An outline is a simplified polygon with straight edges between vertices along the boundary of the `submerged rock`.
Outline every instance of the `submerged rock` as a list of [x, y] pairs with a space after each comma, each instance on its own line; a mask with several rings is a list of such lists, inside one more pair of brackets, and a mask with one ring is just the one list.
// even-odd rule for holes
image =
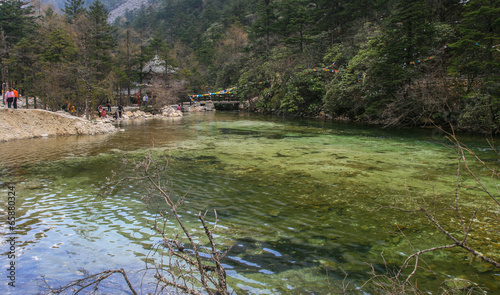
[[463, 276], [455, 278], [445, 281], [446, 286], [447, 286], [450, 288], [458, 290], [464, 290], [474, 286], [474, 283], [469, 280]]

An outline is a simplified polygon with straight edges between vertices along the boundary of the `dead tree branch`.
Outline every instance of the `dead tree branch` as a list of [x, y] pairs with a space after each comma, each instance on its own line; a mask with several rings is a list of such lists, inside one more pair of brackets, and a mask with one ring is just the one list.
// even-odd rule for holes
[[[156, 294], [165, 290], [169, 291], [176, 290], [189, 294], [217, 294], [224, 295], [229, 294], [226, 279], [226, 272], [220, 260], [225, 256], [217, 248], [213, 235], [217, 227], [218, 219], [217, 213], [214, 209], [214, 229], [209, 229], [206, 220], [207, 214], [198, 214], [198, 218], [202, 225], [203, 231], [193, 233], [186, 226], [178, 210], [182, 205], [186, 196], [181, 196], [176, 199], [167, 190], [169, 183], [168, 174], [164, 172], [168, 166], [168, 159], [162, 167], [153, 157], [151, 151], [140, 161], [132, 161], [124, 160], [124, 167], [133, 167], [133, 175], [116, 179], [119, 174], [114, 172], [108, 180], [107, 186], [103, 188], [105, 195], [109, 195], [123, 184], [130, 182], [136, 184], [143, 184], [147, 192], [143, 197], [147, 204], [154, 199], [161, 200], [167, 207], [168, 214], [162, 213], [166, 210], [160, 210], [159, 218], [155, 219], [150, 227], [155, 233], [161, 236], [161, 242], [154, 244], [146, 260], [146, 272], [152, 270], [154, 273]], [[107, 279], [114, 273], [121, 273], [128, 287], [133, 294], [137, 294], [123, 269], [118, 270], [109, 270], [88, 276], [83, 279], [75, 280], [61, 287], [56, 288], [50, 287], [47, 281], [43, 281], [45, 288], [49, 290], [49, 294], [60, 294], [66, 291], [73, 291], [75, 295], [83, 290], [92, 287], [96, 290], [101, 282]], [[208, 239], [208, 245], [206, 246], [197, 241], [203, 238]], [[168, 223], [173, 223], [177, 226], [177, 230], [167, 228]]]
[[42, 287], [48, 290], [47, 295], [52, 294], [62, 294], [65, 292], [71, 292], [71, 294], [78, 294], [85, 289], [93, 286], [95, 292], [98, 288], [99, 284], [115, 273], [120, 273], [123, 277], [129, 289], [134, 295], [138, 294], [133, 287], [126, 273], [123, 269], [117, 270], [108, 270], [95, 274], [88, 276], [84, 278], [73, 281], [63, 286], [59, 287], [50, 287], [49, 283], [44, 278], [42, 282]]
[[[206, 247], [197, 243], [195, 238], [182, 220], [178, 211], [185, 199], [185, 195], [174, 200], [171, 195], [166, 189], [169, 180], [164, 178], [164, 171], [168, 165], [167, 160], [165, 166], [160, 167], [150, 152], [141, 162], [134, 162], [138, 174], [134, 177], [127, 177], [116, 182], [120, 183], [127, 180], [138, 181], [144, 181], [151, 186], [145, 199], [160, 198], [169, 207], [168, 214], [160, 214], [163, 227], [156, 220], [151, 228], [162, 237], [162, 245], [167, 251], [169, 260], [167, 268], [159, 264], [155, 264], [156, 273], [155, 277], [159, 284], [166, 285], [182, 290], [190, 294], [201, 294], [196, 286], [198, 283], [207, 294], [228, 294], [225, 270], [220, 261], [223, 256], [217, 248], [213, 236], [218, 220], [217, 212], [214, 210], [214, 230], [209, 229], [206, 222], [206, 215], [197, 214], [205, 232], [199, 234], [208, 238], [210, 260], [202, 259], [201, 251], [205, 251]], [[182, 234], [167, 232], [165, 224], [172, 219], [180, 227]], [[164, 272], [169, 273], [169, 278], [165, 277]], [[171, 262], [178, 259], [179, 263]]]
[[[452, 242], [451, 244], [441, 245], [418, 251], [414, 249], [414, 253], [408, 256], [396, 272], [388, 269], [386, 275], [376, 274], [372, 266], [373, 276], [365, 285], [370, 282], [384, 290], [390, 289], [390, 293], [401, 293], [406, 294], [407, 288], [411, 287], [413, 293], [417, 284], [412, 279], [418, 271], [420, 262], [423, 261], [421, 256], [426, 253], [454, 248], [461, 248], [475, 257], [499, 269], [500, 263], [497, 257], [490, 253], [481, 252], [478, 245], [469, 240], [477, 222], [481, 207], [471, 209], [465, 208], [462, 190], [464, 178], [467, 176], [475, 182], [480, 190], [490, 202], [489, 208], [494, 207], [500, 208], [500, 186], [498, 182], [500, 176], [497, 167], [493, 168], [480, 158], [475, 152], [460, 141], [454, 131], [448, 132], [440, 130], [445, 133], [452, 144], [457, 154], [456, 183], [453, 197], [448, 206], [442, 204], [443, 200], [434, 190], [430, 201], [421, 196], [408, 196], [414, 207], [410, 209], [406, 209], [397, 206], [391, 207], [404, 212], [421, 213], [431, 224], [435, 228]], [[481, 168], [481, 174], [485, 171], [490, 174], [495, 191], [491, 190], [491, 184], [485, 182], [484, 177], [478, 174], [477, 165]], [[455, 224], [449, 224], [445, 221], [455, 217], [457, 220]], [[491, 140], [490, 145], [497, 156], [499, 155]], [[411, 242], [400, 229], [412, 248]], [[402, 278], [407, 269], [409, 273]], [[472, 161], [477, 161], [473, 165]]]

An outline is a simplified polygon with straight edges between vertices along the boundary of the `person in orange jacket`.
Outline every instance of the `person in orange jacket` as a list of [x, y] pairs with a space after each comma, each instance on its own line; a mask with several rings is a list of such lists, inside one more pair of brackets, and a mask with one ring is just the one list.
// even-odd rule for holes
[[13, 91], [15, 96], [14, 95], [13, 108], [16, 109], [17, 109], [17, 103], [19, 96], [19, 94], [17, 90], [15, 89], [11, 90]]

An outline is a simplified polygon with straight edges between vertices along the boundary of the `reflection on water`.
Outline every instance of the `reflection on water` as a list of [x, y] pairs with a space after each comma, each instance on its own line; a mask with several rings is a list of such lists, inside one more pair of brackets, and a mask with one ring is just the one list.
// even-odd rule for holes
[[[122, 158], [140, 159], [154, 146], [152, 153], [160, 161], [167, 161], [173, 196], [188, 195], [183, 218], [196, 229], [194, 213], [216, 209], [220, 218], [218, 240], [222, 247], [232, 247], [224, 261], [230, 286], [238, 294], [323, 294], [340, 289], [347, 272], [350, 286], [359, 286], [369, 278], [370, 264], [380, 271], [385, 269], [382, 252], [389, 266], [399, 264], [414, 250], [448, 243], [421, 216], [387, 208], [408, 202], [409, 195], [423, 197], [439, 194], [443, 207], [454, 192], [455, 154], [445, 146], [442, 134], [416, 130], [384, 130], [371, 127], [310, 121], [288, 121], [245, 114], [206, 113], [188, 116], [183, 119], [131, 121], [121, 126], [125, 131], [107, 135], [35, 139], [0, 143], [1, 177], [2, 184], [14, 184], [19, 195], [16, 211], [18, 242], [16, 264], [20, 266], [16, 278], [20, 284], [15, 294], [31, 294], [39, 291], [36, 281], [43, 277], [55, 286], [102, 270], [124, 268], [130, 272], [136, 285], [140, 285], [145, 261], [153, 245], [161, 239], [148, 229], [162, 203], [146, 207], [141, 199], [145, 188], [130, 183], [118, 189], [112, 197], [100, 198], [100, 189], [114, 169], [121, 176], [131, 175], [133, 167], [122, 168]], [[425, 274], [421, 287], [438, 289], [439, 280], [467, 275], [494, 293], [499, 289], [499, 273], [478, 265], [469, 266], [468, 255], [459, 251], [445, 251], [428, 255], [427, 262], [435, 268], [436, 275]], [[487, 206], [480, 211], [476, 235], [496, 239], [499, 228], [480, 221], [494, 210]], [[102, 285], [103, 293], [124, 294], [126, 289], [120, 279]], [[469, 205], [488, 205], [488, 200], [478, 196], [472, 183], [467, 193], [473, 200]], [[495, 159], [488, 147], [470, 141], [472, 147], [487, 158]], [[492, 248], [484, 244], [485, 251], [499, 251], [494, 239]], [[5, 205], [7, 195], [5, 187], [0, 198]], [[9, 262], [4, 255], [1, 266], [5, 269]], [[0, 217], [5, 220], [4, 205]], [[402, 227], [407, 239], [398, 231]], [[3, 243], [3, 253], [9, 245]], [[4, 227], [2, 235], [9, 233]], [[0, 289], [9, 290], [5, 284]]]
[[63, 136], [55, 138], [38, 138], [22, 140], [17, 140], [1, 143], [3, 167], [26, 164], [42, 161], [48, 161], [77, 156], [96, 155], [91, 152], [105, 144], [110, 135], [83, 136]]

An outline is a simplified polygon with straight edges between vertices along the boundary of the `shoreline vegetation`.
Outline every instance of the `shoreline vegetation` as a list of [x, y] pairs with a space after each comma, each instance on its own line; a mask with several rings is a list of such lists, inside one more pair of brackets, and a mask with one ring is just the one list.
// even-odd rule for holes
[[268, 0], [208, 1], [197, 0], [151, 1], [137, 9], [111, 16], [109, 11], [126, 1], [95, 0], [87, 6], [84, 1], [64, 1], [61, 13], [48, 5], [34, 5], [24, 1], [4, 0], [0, 14], [0, 77], [3, 92], [12, 86], [24, 97], [37, 97], [37, 102], [54, 112], [70, 102], [78, 116], [92, 112], [100, 105], [138, 103], [146, 96], [155, 107], [208, 99], [247, 102], [255, 112], [294, 117], [344, 118], [353, 122], [399, 127], [452, 126], [454, 130], [495, 135], [500, 133], [500, 1], [487, 0], [411, 1], [407, 0], [345, 1]]

